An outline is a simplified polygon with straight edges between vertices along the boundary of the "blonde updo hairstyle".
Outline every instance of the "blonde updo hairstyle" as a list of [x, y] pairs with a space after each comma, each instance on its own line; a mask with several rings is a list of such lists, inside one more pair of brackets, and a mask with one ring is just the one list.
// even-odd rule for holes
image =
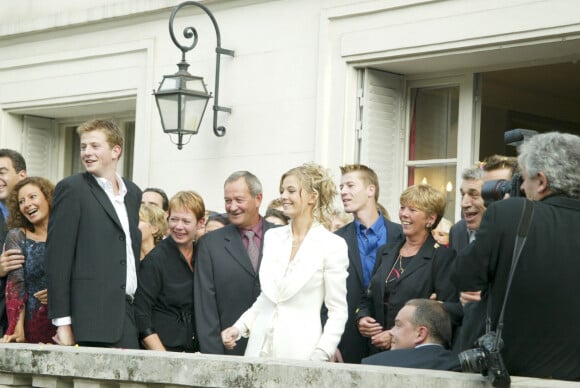
[[280, 182], [280, 188], [282, 192], [282, 184], [285, 178], [289, 176], [295, 176], [300, 183], [300, 189], [304, 189], [308, 193], [316, 193], [316, 202], [313, 211], [313, 216], [316, 221], [328, 228], [330, 227], [329, 220], [334, 209], [334, 199], [337, 194], [336, 185], [330, 176], [327, 169], [317, 164], [312, 163], [308, 163], [291, 169], [282, 175]]
[[428, 218], [429, 217], [435, 214], [436, 218], [435, 222], [426, 228], [430, 231], [436, 228], [444, 214], [446, 205], [446, 201], [443, 193], [426, 184], [421, 184], [408, 187], [400, 196], [400, 205], [416, 208], [425, 212]]

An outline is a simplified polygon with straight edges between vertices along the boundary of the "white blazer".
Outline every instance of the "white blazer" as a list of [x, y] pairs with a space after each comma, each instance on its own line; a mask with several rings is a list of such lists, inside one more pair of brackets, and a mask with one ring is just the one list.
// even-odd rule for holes
[[[348, 252], [346, 243], [343, 238], [332, 233], [316, 222], [308, 232], [289, 267], [293, 239], [290, 225], [283, 227], [270, 229], [265, 233], [263, 255], [259, 274], [261, 285], [261, 293], [251, 308], [246, 311], [235, 324], [242, 334], [250, 338], [244, 355], [254, 357], [263, 356], [307, 360], [313, 358], [315, 349], [320, 349], [330, 358], [334, 353], [343, 333], [348, 314], [346, 295], [346, 283], [348, 262]], [[328, 309], [328, 318], [323, 330], [320, 312], [323, 301]], [[264, 348], [269, 350], [268, 354], [261, 353]], [[270, 344], [264, 343], [271, 340]]]

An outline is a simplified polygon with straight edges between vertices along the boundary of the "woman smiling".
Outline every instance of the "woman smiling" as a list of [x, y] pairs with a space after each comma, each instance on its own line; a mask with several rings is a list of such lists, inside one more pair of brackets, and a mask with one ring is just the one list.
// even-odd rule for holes
[[181, 191], [172, 197], [169, 203], [169, 236], [161, 241], [141, 262], [138, 287], [135, 298], [136, 321], [142, 342], [146, 349], [167, 351], [192, 352], [197, 351], [193, 315], [193, 298], [194, 242], [198, 229], [204, 225], [205, 205], [200, 195], [192, 191]]
[[[263, 257], [259, 273], [262, 291], [255, 303], [240, 318], [234, 325], [221, 333], [225, 348], [232, 349], [240, 336], [250, 336], [245, 355], [255, 357], [284, 358], [321, 361], [328, 361], [333, 355], [340, 340], [347, 318], [346, 283], [348, 260], [346, 243], [342, 238], [328, 231], [321, 223], [328, 219], [336, 192], [335, 184], [322, 167], [314, 164], [307, 164], [290, 170], [281, 177], [280, 192], [284, 212], [291, 220], [289, 225], [268, 230], [265, 235]], [[320, 313], [323, 302], [328, 310], [328, 318], [323, 328]]]
[[45, 264], [45, 249], [49, 216], [54, 186], [50, 181], [40, 177], [28, 177], [18, 183], [14, 188], [8, 201], [8, 206], [10, 213], [8, 224], [12, 227], [7, 236], [4, 249], [19, 249], [25, 257], [24, 267], [12, 271], [7, 275], [6, 296], [6, 307], [8, 319], [8, 329], [0, 342], [14, 342], [47, 343], [53, 342], [52, 338], [56, 333], [56, 329], [48, 318]]
[[361, 301], [357, 314], [357, 324], [360, 334], [370, 338], [372, 345], [380, 349], [389, 349], [391, 344], [391, 335], [388, 331], [394, 324], [395, 316], [408, 300], [419, 298], [430, 298], [451, 303], [446, 307], [457, 309], [458, 293], [450, 281], [450, 267], [455, 256], [455, 251], [441, 246], [433, 238], [431, 232], [437, 225], [443, 216], [446, 204], [444, 194], [427, 185], [416, 185], [408, 188], [400, 196], [399, 216], [403, 229], [405, 240], [386, 244], [377, 251], [377, 261], [366, 296]]

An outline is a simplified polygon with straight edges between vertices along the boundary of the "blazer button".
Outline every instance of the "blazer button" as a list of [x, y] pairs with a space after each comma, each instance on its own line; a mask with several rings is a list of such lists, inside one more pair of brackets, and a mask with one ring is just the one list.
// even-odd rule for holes
[[125, 285], [122, 285], [121, 288], [123, 290], [125, 290], [126, 286], [125, 288]]
[[120, 241], [125, 241], [125, 236], [124, 235], [120, 235], [119, 238]]
[[125, 265], [126, 263], [126, 261], [125, 260], [121, 260], [120, 263], [121, 265]]

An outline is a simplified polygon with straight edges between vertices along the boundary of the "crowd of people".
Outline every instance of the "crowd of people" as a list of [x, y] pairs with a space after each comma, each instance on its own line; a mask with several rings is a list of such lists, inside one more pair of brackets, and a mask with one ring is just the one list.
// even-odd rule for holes
[[[580, 214], [580, 137], [556, 132], [536, 135], [522, 144], [518, 158], [494, 155], [463, 172], [460, 188], [462, 219], [454, 224], [443, 218], [447, 201], [442, 193], [427, 184], [410, 185], [401, 195], [397, 224], [379, 203], [379, 182], [375, 170], [360, 164], [342, 166], [338, 188], [326, 168], [311, 162], [288, 170], [279, 180], [280, 197], [270, 203], [264, 217], [259, 213], [263, 198], [261, 181], [249, 171], [236, 171], [226, 178], [224, 185], [225, 213], [207, 210], [203, 199], [196, 191], [181, 191], [169, 198], [161, 188], [141, 189], [115, 171], [123, 150], [123, 138], [114, 122], [94, 119], [79, 126], [81, 160], [87, 171], [64, 179], [55, 185], [42, 177], [27, 177], [25, 158], [14, 150], [0, 149], [0, 341], [138, 349], [369, 364], [461, 371], [460, 353], [478, 346], [477, 339], [497, 327], [505, 303], [502, 356], [509, 374], [580, 381], [580, 336], [569, 336], [580, 317], [580, 306], [572, 297], [577, 291]], [[484, 195], [484, 184], [499, 178], [520, 186], [526, 198], [491, 200]], [[534, 210], [520, 259], [508, 284], [518, 226], [525, 200]], [[344, 208], [334, 207], [338, 195]]]

